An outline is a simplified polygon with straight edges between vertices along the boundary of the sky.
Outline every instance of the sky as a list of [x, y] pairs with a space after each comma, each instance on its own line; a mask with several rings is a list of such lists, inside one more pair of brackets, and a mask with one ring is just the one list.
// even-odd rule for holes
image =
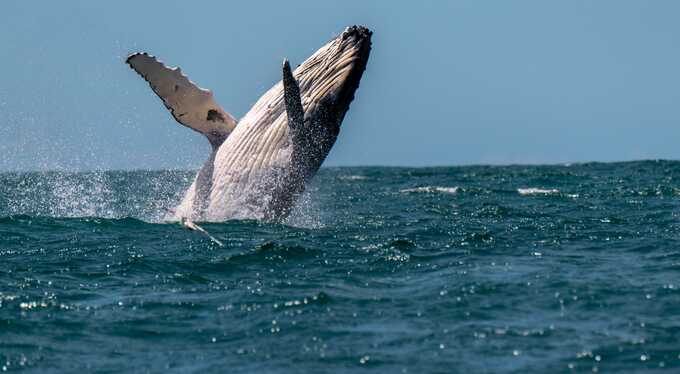
[[362, 165], [416, 166], [483, 164], [552, 163], [680, 158], [680, 2], [670, 0], [646, 1], [607, 0], [595, 1], [433, 1], [411, 2], [373, 1], [108, 1], [63, 1], [2, 0], [0, 22], [0, 170], [197, 169], [208, 156], [209, 146], [204, 137], [176, 123], [146, 83], [123, 63], [128, 54], [143, 50], [182, 70], [198, 85], [211, 89], [224, 109], [240, 119], [263, 93], [281, 78], [280, 63], [285, 56], [296, 66], [349, 25], [362, 24], [373, 30], [373, 49], [358, 92], [344, 120], [339, 137], [325, 164], [329, 166]]

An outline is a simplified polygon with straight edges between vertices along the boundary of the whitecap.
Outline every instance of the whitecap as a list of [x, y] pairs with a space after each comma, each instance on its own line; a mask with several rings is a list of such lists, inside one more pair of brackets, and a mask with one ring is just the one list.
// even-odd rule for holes
[[545, 195], [556, 194], [560, 192], [558, 189], [551, 189], [531, 188], [518, 188], [517, 191], [520, 195]]
[[368, 177], [361, 175], [348, 175], [346, 176], [340, 176], [339, 179], [344, 180], [348, 180], [352, 181], [357, 180], [364, 180], [368, 179]]
[[454, 187], [449, 187], [427, 186], [423, 186], [425, 187], [420, 187], [404, 189], [400, 190], [400, 192], [405, 193], [437, 193], [456, 194], [460, 188], [456, 186]]

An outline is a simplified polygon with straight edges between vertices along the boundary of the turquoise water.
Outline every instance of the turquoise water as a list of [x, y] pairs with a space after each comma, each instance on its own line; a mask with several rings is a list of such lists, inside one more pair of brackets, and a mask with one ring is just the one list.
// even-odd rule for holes
[[540, 166], [413, 168], [323, 168], [289, 221], [281, 225], [244, 221], [204, 224], [206, 229], [225, 244], [221, 247], [199, 234], [162, 221], [163, 211], [176, 203], [193, 177], [193, 172], [1, 173], [0, 179], [0, 370], [132, 372], [411, 372], [613, 372], [680, 371], [680, 162], [649, 161], [645, 162]]

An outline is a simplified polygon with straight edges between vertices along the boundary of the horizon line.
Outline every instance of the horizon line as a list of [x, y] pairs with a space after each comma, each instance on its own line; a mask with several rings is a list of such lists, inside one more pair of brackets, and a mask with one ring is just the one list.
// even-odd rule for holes
[[[527, 166], [534, 167], [557, 166], [569, 167], [577, 165], [596, 164], [617, 164], [630, 163], [653, 162], [678, 162], [680, 159], [654, 158], [656, 159], [640, 159], [618, 160], [599, 161], [595, 160], [591, 161], [540, 162], [514, 163], [472, 163], [450, 164], [416, 165], [391, 165], [377, 164], [355, 165], [322, 165], [320, 169], [364, 168], [392, 168], [396, 169], [401, 168], [415, 169], [436, 168], [495, 167], [516, 167]], [[163, 171], [190, 172], [196, 172], [201, 167], [193, 169], [187, 168], [116, 168], [109, 169], [103, 168], [64, 168], [42, 169], [0, 169], [0, 174], [16, 173], [65, 172], [76, 172], [80, 173], [93, 172], [112, 172]]]

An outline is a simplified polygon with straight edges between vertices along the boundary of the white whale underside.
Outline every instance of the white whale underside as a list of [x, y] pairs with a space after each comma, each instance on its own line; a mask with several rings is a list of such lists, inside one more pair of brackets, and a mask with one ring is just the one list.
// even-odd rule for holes
[[[288, 183], [285, 171], [291, 169], [293, 146], [284, 101], [283, 82], [278, 82], [258, 100], [217, 150], [214, 159], [212, 176], [209, 180], [201, 181], [198, 175], [175, 212], [175, 218], [190, 217], [206, 221], [223, 221], [229, 219], [264, 219], [271, 199], [277, 199], [271, 186], [275, 184]], [[320, 49], [293, 72], [300, 88], [300, 96], [306, 114], [312, 113], [325, 94], [344, 81], [358, 57], [350, 47], [343, 51], [332, 50], [344, 47], [335, 39]], [[211, 187], [206, 202], [197, 202], [197, 187], [204, 183], [210, 183]], [[341, 53], [330, 70], [324, 63], [324, 56], [330, 53]], [[209, 168], [212, 161], [212, 156], [203, 167]], [[202, 212], [199, 207], [201, 203], [205, 204]]]
[[[180, 204], [175, 211], [175, 218], [187, 217], [208, 221], [222, 221], [228, 219], [264, 219], [265, 210], [273, 196], [264, 190], [267, 183], [276, 183], [277, 173], [291, 167], [292, 146], [288, 134], [288, 128], [284, 110], [283, 115], [279, 114], [277, 119], [269, 125], [264, 122], [256, 121], [246, 122], [249, 116], [244, 117], [237, 127], [240, 131], [235, 130], [216, 152], [210, 191], [206, 201], [204, 211], [200, 211], [196, 188], [199, 181], [197, 176]], [[245, 123], [253, 123], [246, 128]], [[212, 163], [211, 158], [206, 163]]]

